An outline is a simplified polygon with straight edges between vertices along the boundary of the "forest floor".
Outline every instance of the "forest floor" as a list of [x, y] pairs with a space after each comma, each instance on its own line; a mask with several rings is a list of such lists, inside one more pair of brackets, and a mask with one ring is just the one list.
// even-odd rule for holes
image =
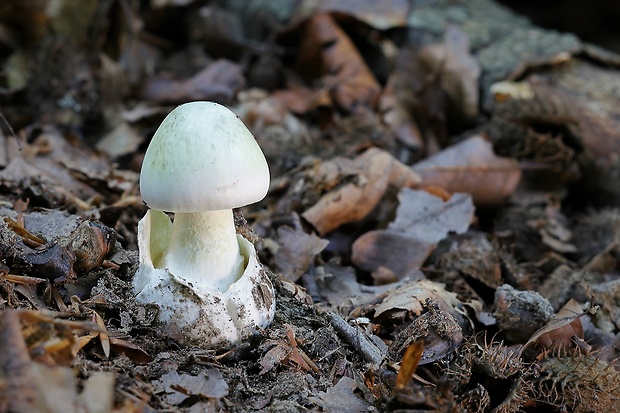
[[[620, 412], [620, 263], [620, 163], [619, 56], [579, 40], [576, 36], [535, 28], [526, 20], [489, 1], [339, 1], [210, 2], [195, 0], [45, 1], [2, 1], [0, 11], [0, 303], [0, 412], [353, 412]], [[139, 265], [137, 225], [147, 210], [140, 196], [139, 174], [146, 147], [163, 118], [180, 103], [205, 100], [229, 106], [254, 134], [270, 165], [271, 185], [266, 199], [236, 211], [237, 231], [252, 241], [276, 292], [275, 321], [235, 346], [207, 348], [162, 335], [157, 305], [137, 303], [131, 283]]]

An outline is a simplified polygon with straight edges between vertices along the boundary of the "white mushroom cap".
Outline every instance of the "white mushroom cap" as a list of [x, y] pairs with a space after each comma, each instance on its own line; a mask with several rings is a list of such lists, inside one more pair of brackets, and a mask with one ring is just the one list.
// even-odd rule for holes
[[270, 180], [268, 166], [262, 151], [253, 136], [240, 119], [226, 107], [213, 102], [191, 102], [177, 107], [166, 117], [154, 135], [145, 155], [140, 176], [140, 188], [143, 199], [149, 207], [163, 211], [178, 212], [192, 212], [231, 209], [257, 202], [264, 198], [268, 190]]

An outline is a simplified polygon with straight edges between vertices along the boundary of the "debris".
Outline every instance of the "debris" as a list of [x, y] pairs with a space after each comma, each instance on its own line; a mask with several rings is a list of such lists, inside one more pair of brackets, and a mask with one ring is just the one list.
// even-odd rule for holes
[[373, 272], [382, 267], [390, 269], [397, 279], [402, 279], [410, 272], [420, 267], [434, 249], [437, 243], [446, 237], [449, 232], [462, 233], [467, 230], [473, 218], [474, 208], [468, 195], [457, 193], [444, 203], [440, 198], [423, 191], [404, 188], [399, 194], [400, 203], [396, 215], [396, 219], [390, 223], [387, 229], [369, 231], [357, 239], [352, 246], [352, 260], [356, 266], [366, 271]]
[[451, 193], [461, 192], [470, 193], [475, 204], [489, 206], [501, 204], [514, 192], [521, 178], [521, 169], [517, 161], [496, 156], [493, 152], [491, 144], [478, 135], [459, 143], [413, 165], [413, 170], [422, 177], [422, 186], [439, 186]]
[[380, 201], [389, 187], [401, 188], [414, 186], [419, 183], [419, 178], [415, 173], [386, 152], [372, 147], [351, 161], [339, 158], [320, 164], [316, 173], [319, 182], [323, 182], [335, 188], [320, 199], [317, 203], [302, 214], [303, 218], [312, 224], [319, 234], [323, 235], [332, 231], [343, 224], [360, 221], [370, 213]]

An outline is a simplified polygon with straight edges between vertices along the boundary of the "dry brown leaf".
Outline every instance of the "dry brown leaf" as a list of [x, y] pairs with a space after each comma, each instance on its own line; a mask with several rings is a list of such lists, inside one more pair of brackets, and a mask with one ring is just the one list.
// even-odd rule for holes
[[[323, 235], [346, 223], [356, 222], [362, 220], [374, 209], [390, 186], [397, 188], [412, 187], [419, 183], [419, 178], [412, 170], [385, 151], [374, 148], [370, 148], [356, 158], [351, 165], [349, 160], [344, 162], [338, 158], [329, 162], [336, 165], [332, 168], [323, 168], [323, 171], [329, 170], [350, 172], [354, 170], [357, 176], [351, 181], [351, 176], [342, 174], [330, 176], [325, 176], [326, 182], [334, 186], [346, 179], [349, 183], [345, 183], [323, 196], [317, 203], [302, 214], [305, 219], [312, 224], [319, 234]], [[340, 168], [339, 163], [344, 163], [345, 168]]]
[[262, 375], [267, 373], [280, 364], [287, 358], [292, 351], [292, 347], [283, 343], [279, 343], [270, 349], [262, 358], [260, 362], [261, 370], [258, 375]]
[[319, 107], [332, 107], [332, 101], [327, 90], [323, 89], [317, 90], [309, 89], [298, 84], [287, 89], [274, 91], [272, 96], [292, 112], [300, 115], [305, 114]]
[[451, 232], [459, 234], [466, 232], [473, 219], [475, 210], [471, 197], [467, 194], [461, 193], [455, 193], [446, 201], [424, 191], [404, 188], [399, 192], [399, 206], [396, 214], [396, 218], [388, 227], [389, 231], [402, 233], [420, 240], [436, 243], [443, 239]]
[[106, 327], [104, 322], [100, 315], [96, 311], [92, 310], [92, 316], [97, 325], [100, 329], [99, 335], [99, 339], [106, 358], [108, 358], [110, 354], [110, 342]]
[[128, 122], [122, 120], [116, 127], [97, 142], [96, 147], [98, 150], [108, 154], [113, 159], [137, 152], [138, 148], [144, 142], [144, 137], [137, 132]]
[[1, 314], [0, 335], [0, 347], [3, 349], [0, 352], [0, 411], [7, 411], [24, 412], [29, 410], [31, 401], [36, 397], [36, 390], [28, 379], [28, 366], [31, 361], [21, 330], [19, 319], [16, 312], [11, 307], [3, 310]]
[[445, 289], [444, 285], [427, 280], [422, 280], [417, 282], [407, 283], [389, 292], [389, 293], [375, 309], [374, 315], [375, 319], [381, 316], [391, 318], [391, 314], [398, 314], [402, 311], [409, 312], [417, 316], [421, 315], [424, 308], [424, 303], [429, 299], [436, 303], [442, 310], [447, 312], [456, 317], [455, 308], [460, 307], [460, 302], [456, 297], [455, 293], [449, 292]]
[[429, 45], [421, 49], [418, 55], [421, 64], [429, 73], [439, 77], [440, 85], [447, 96], [452, 110], [457, 110], [459, 117], [471, 120], [478, 114], [479, 100], [479, 86], [478, 81], [480, 74], [480, 68], [476, 60], [469, 52], [469, 42], [466, 36], [455, 26], [450, 26], [445, 33], [444, 43]]
[[5, 309], [2, 313], [2, 321], [0, 333], [0, 345], [3, 349], [0, 353], [0, 411], [25, 412], [74, 413], [80, 412], [93, 413], [111, 411], [113, 404], [114, 375], [110, 373], [96, 372], [85, 382], [83, 392], [78, 394], [73, 370], [65, 367], [49, 367], [32, 361], [28, 353], [18, 315], [28, 323], [36, 320], [41, 321], [46, 320], [46, 316], [39, 312], [16, 312], [11, 309]]
[[118, 338], [110, 337], [109, 339], [110, 345], [110, 349], [117, 354], [122, 353], [135, 363], [147, 363], [153, 361], [153, 357], [141, 348], [127, 341]]
[[523, 347], [523, 349], [532, 343], [538, 340], [540, 344], [548, 348], [560, 348], [570, 345], [572, 337], [576, 337], [583, 340], [583, 329], [579, 320], [584, 315], [587, 313], [583, 308], [575, 299], [571, 298], [555, 315], [545, 326], [536, 331]]
[[291, 325], [285, 324], [286, 331], [285, 334], [285, 339], [275, 342], [275, 346], [270, 349], [263, 357], [260, 362], [262, 368], [259, 374], [262, 375], [270, 371], [278, 365], [286, 361], [290, 361], [296, 364], [304, 370], [309, 371], [319, 372], [319, 370], [315, 363], [300, 349], [296, 340], [294, 331]]
[[521, 170], [516, 160], [495, 156], [490, 143], [480, 136], [474, 136], [413, 165], [413, 170], [417, 172], [422, 178], [424, 186], [437, 186], [445, 188], [448, 192], [466, 192], [471, 194], [475, 204], [480, 205], [496, 205], [504, 201], [513, 193], [521, 179]]
[[412, 122], [408, 118], [415, 119], [415, 125], [422, 131], [425, 144], [429, 153], [434, 153], [441, 144], [447, 144], [449, 134], [447, 128], [448, 121], [460, 125], [468, 125], [473, 121], [478, 111], [479, 89], [478, 81], [480, 70], [476, 60], [470, 55], [467, 38], [456, 27], [449, 27], [445, 34], [444, 42], [425, 46], [420, 49], [417, 45], [404, 47], [399, 54], [395, 67], [390, 76], [388, 86], [393, 90], [396, 104], [388, 105], [397, 110], [386, 121], [401, 137], [411, 133]]
[[395, 94], [394, 89], [396, 80], [393, 74], [388, 80], [387, 84], [380, 97], [379, 104], [379, 108], [383, 118], [383, 122], [392, 130], [398, 140], [412, 149], [420, 150], [424, 148], [424, 143], [421, 132], [411, 112]]
[[98, 332], [90, 332], [90, 333], [77, 337], [76, 341], [75, 342], [72, 347], [72, 353], [75, 358], [79, 352], [82, 348], [83, 348], [91, 341], [99, 335]]
[[329, 90], [334, 102], [342, 109], [353, 113], [363, 107], [374, 107], [381, 87], [351, 40], [335, 21], [332, 16], [326, 13], [320, 13], [313, 16], [306, 24], [302, 42], [299, 47], [300, 53], [298, 57], [297, 66], [315, 66], [319, 58], [324, 83]]
[[147, 81], [142, 92], [143, 99], [159, 103], [181, 103], [192, 101], [208, 100], [223, 103], [231, 103], [238, 92], [246, 84], [240, 66], [225, 59], [221, 59], [214, 62], [190, 78], [182, 81], [165, 76], [154, 76]]

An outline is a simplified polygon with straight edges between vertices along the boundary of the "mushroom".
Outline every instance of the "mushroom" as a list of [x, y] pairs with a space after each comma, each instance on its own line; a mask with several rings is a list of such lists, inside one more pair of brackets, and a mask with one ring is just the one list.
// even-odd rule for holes
[[[167, 334], [184, 342], [211, 346], [234, 343], [252, 334], [257, 327], [266, 327], [273, 319], [275, 308], [273, 287], [257, 259], [253, 243], [236, 233], [232, 209], [260, 201], [266, 195], [269, 185], [269, 169], [261, 149], [245, 125], [228, 108], [212, 102], [192, 102], [177, 107], [164, 120], [154, 135], [146, 152], [140, 176], [140, 189], [144, 201], [151, 208], [138, 225], [140, 265], [133, 284], [137, 301], [144, 303], [156, 303], [159, 307], [158, 318]], [[163, 211], [175, 213], [173, 224]]]

